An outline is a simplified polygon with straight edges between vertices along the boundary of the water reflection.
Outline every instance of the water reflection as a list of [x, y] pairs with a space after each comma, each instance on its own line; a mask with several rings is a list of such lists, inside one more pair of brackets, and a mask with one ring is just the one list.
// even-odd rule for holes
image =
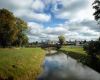
[[50, 55], [46, 57], [43, 65], [44, 70], [42, 74], [40, 76], [38, 80], [100, 80], [100, 74], [91, 69], [86, 66], [85, 66], [80, 63], [79, 63], [75, 60], [62, 53], [60, 54]]

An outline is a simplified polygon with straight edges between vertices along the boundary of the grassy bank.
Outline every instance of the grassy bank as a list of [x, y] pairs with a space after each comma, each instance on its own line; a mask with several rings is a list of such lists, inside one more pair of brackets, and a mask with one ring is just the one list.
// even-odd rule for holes
[[87, 55], [85, 51], [84, 51], [82, 47], [78, 46], [64, 46], [59, 50], [62, 51], [72, 57], [78, 60], [85, 58]]
[[39, 48], [21, 48], [7, 49], [8, 48], [4, 49], [0, 48], [0, 80], [2, 79], [3, 80], [3, 79], [10, 80], [36, 80], [36, 78], [41, 71], [41, 67], [40, 65], [42, 64], [45, 54], [44, 55], [44, 50], [43, 50]]
[[99, 54], [96, 61], [91, 59], [91, 57], [87, 55], [87, 54], [83, 49], [82, 47], [76, 46], [65, 46], [63, 47], [59, 50], [65, 53], [71, 57], [77, 60], [86, 65], [99, 72], [100, 72], [100, 56]]

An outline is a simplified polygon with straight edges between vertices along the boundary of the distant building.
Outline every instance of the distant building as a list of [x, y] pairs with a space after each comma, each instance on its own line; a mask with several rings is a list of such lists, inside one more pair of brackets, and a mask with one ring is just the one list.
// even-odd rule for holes
[[73, 41], [66, 41], [66, 44], [69, 45], [75, 45], [75, 42]]
[[86, 40], [82, 41], [78, 41], [74, 40], [76, 41], [66, 41], [67, 45], [71, 45], [82, 46], [88, 42]]

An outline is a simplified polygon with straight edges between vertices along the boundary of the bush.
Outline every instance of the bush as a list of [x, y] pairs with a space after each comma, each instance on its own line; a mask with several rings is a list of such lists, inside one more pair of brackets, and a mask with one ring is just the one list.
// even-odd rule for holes
[[100, 40], [96, 41], [90, 41], [89, 43], [85, 44], [83, 48], [84, 48], [84, 49], [87, 53], [88, 55], [95, 56], [99, 54], [100, 54]]

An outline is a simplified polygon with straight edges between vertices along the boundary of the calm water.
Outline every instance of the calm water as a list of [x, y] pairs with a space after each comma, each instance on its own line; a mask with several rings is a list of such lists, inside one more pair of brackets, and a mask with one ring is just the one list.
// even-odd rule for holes
[[100, 80], [100, 74], [86, 66], [85, 66], [80, 63], [79, 63], [75, 60], [70, 57], [69, 57], [66, 55], [62, 53], [58, 54], [50, 55], [46, 56], [45, 60], [43, 64], [43, 69], [44, 69], [40, 76], [39, 76], [38, 80]]

